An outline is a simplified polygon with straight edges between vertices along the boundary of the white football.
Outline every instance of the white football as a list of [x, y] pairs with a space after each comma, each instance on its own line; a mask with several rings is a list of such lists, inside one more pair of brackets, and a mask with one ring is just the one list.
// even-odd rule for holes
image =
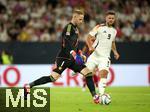
[[102, 94], [104, 95], [100, 96], [100, 104], [107, 105], [109, 105], [111, 102], [111, 98], [109, 94]]

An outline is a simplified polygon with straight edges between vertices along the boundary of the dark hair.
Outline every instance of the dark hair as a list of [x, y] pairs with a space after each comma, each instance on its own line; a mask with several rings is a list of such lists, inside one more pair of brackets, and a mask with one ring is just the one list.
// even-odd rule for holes
[[107, 16], [108, 15], [116, 15], [115, 11], [111, 10], [107, 11], [105, 15]]

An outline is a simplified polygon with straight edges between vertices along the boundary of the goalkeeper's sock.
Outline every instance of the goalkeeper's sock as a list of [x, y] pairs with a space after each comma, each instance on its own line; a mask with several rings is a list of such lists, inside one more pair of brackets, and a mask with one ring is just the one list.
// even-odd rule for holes
[[56, 80], [51, 76], [44, 76], [36, 80], [29, 84], [31, 88], [35, 86], [45, 84], [49, 82], [54, 82]]
[[100, 96], [104, 94], [105, 92], [106, 85], [107, 79], [105, 78], [101, 78], [98, 84], [99, 92]]
[[89, 73], [87, 77], [86, 75], [86, 81], [88, 89], [89, 87], [90, 92], [93, 97], [96, 95], [95, 87], [92, 76], [92, 73]]

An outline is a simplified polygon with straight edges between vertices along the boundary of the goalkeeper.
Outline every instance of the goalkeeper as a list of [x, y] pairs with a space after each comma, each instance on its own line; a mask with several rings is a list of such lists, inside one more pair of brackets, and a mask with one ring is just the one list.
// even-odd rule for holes
[[[80, 73], [86, 78], [87, 86], [89, 89], [95, 103], [99, 103], [99, 97], [96, 93], [94, 83], [92, 79], [92, 73], [85, 65], [80, 63], [81, 59], [80, 61], [78, 54], [77, 56], [78, 48], [78, 40], [79, 32], [78, 28], [81, 23], [82, 23], [84, 18], [84, 14], [82, 10], [78, 9], [75, 9], [73, 12], [73, 14], [71, 22], [68, 24], [66, 26], [63, 30], [62, 34], [61, 45], [61, 49], [58, 54], [56, 58], [56, 64], [57, 66], [49, 76], [44, 76], [30, 83], [25, 85], [24, 88], [25, 93], [24, 94], [26, 100], [27, 95], [30, 91], [30, 87], [31, 88], [35, 86], [45, 84], [51, 82], [55, 82], [61, 75], [63, 71], [67, 68], [71, 69], [75, 72], [79, 72]], [[84, 57], [84, 55], [80, 54], [80, 55]]]

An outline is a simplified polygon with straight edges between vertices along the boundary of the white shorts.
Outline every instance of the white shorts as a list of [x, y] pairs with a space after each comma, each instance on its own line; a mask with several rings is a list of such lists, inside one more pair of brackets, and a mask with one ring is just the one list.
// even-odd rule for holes
[[99, 71], [103, 70], [107, 70], [109, 73], [109, 68], [111, 63], [110, 59], [107, 57], [103, 57], [95, 55], [95, 53], [92, 53], [89, 57], [85, 65], [86, 65], [89, 70], [94, 71], [95, 68], [98, 67]]

